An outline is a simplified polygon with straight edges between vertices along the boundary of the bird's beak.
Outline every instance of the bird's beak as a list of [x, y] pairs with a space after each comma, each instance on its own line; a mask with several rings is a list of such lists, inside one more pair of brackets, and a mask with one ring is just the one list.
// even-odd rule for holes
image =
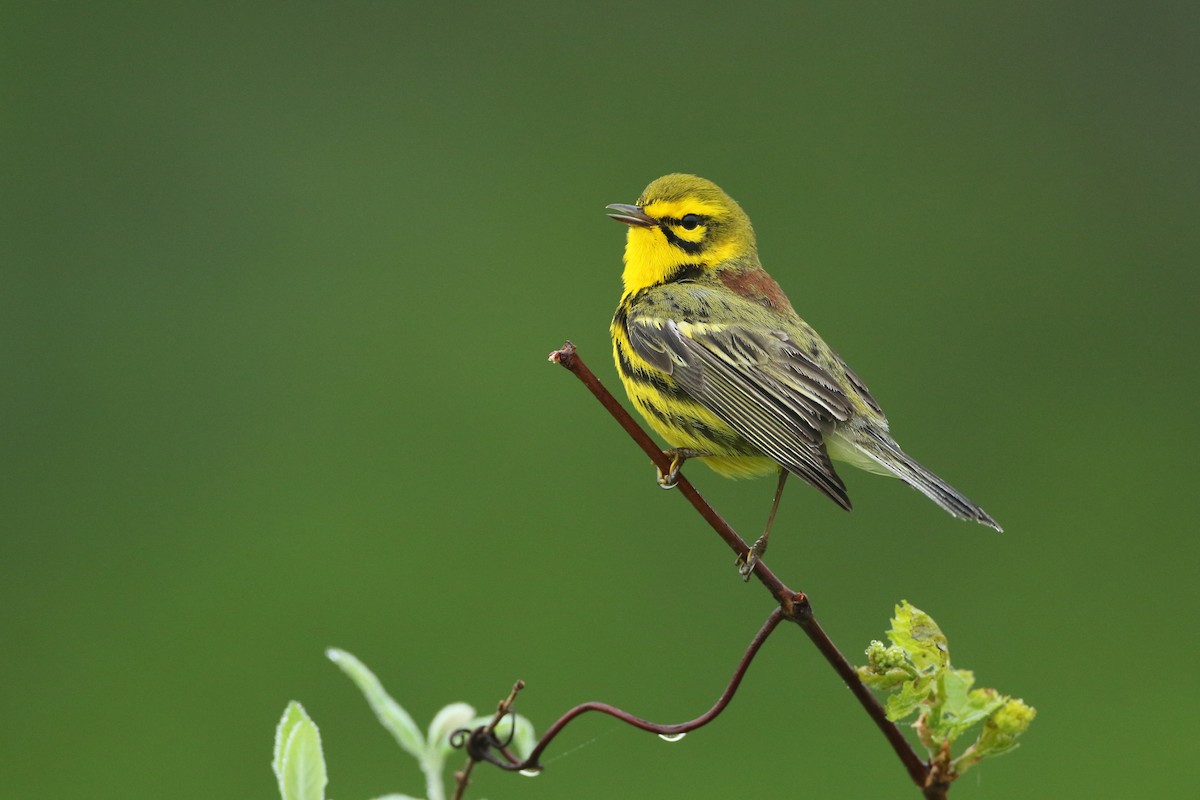
[[619, 213], [614, 213], [607, 215], [612, 219], [634, 227], [652, 227], [658, 225], [658, 220], [648, 215], [639, 206], [628, 204], [610, 204], [605, 207]]

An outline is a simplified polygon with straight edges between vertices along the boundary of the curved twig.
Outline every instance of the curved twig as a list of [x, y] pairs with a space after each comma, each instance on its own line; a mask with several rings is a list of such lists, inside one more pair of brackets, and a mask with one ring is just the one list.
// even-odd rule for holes
[[491, 759], [486, 759], [509, 771], [540, 770], [540, 756], [563, 729], [576, 718], [590, 711], [606, 714], [634, 727], [663, 736], [678, 736], [704, 726], [718, 716], [730, 702], [755, 655], [783, 618], [782, 612], [779, 608], [773, 610], [744, 653], [726, 687], [714, 705], [702, 715], [690, 721], [673, 724], [661, 724], [650, 722], [611, 705], [599, 702], [584, 703], [571, 709], [548, 728], [524, 761], [511, 760], [509, 764], [501, 764]]

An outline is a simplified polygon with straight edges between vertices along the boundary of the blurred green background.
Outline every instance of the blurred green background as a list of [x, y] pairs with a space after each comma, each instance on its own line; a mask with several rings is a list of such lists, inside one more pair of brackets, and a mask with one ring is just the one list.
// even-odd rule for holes
[[[422, 792], [422, 781], [322, 650], [336, 644], [363, 658], [422, 723], [451, 700], [489, 709], [518, 677], [529, 682], [519, 708], [541, 729], [574, 703], [600, 698], [659, 721], [685, 720], [708, 708], [771, 605], [765, 591], [738, 581], [729, 554], [680, 497], [659, 491], [648, 463], [576, 381], [544, 358], [567, 337], [614, 390], [606, 327], [618, 295], [623, 229], [604, 217], [604, 204], [633, 201], [648, 181], [671, 170], [705, 174], [740, 199], [757, 226], [763, 259], [803, 315], [853, 364], [888, 410], [899, 441], [1003, 522], [1002, 536], [952, 519], [898, 483], [843, 469], [857, 508], [849, 515], [798, 483], [784, 500], [769, 563], [790, 585], [807, 590], [832, 638], [853, 657], [884, 629], [902, 597], [933, 614], [949, 635], [955, 663], [1041, 712], [1020, 750], [965, 777], [954, 798], [1185, 796], [1197, 783], [1195, 588], [1198, 185], [1198, 6], [1188, 3], [869, 4], [425, 4], [375, 1], [346, 4], [39, 3], [5, 7], [0, 34], [2, 456], [0, 774], [8, 797], [273, 797], [272, 730], [288, 699], [300, 699], [322, 728], [335, 798]], [[596, 717], [570, 728], [536, 781], [479, 769], [473, 797], [917, 797], [886, 743], [802, 636], [786, 628], [768, 643], [726, 716], [676, 746]], [[773, 482], [730, 482], [693, 468], [697, 485], [747, 537], [759, 532]]]

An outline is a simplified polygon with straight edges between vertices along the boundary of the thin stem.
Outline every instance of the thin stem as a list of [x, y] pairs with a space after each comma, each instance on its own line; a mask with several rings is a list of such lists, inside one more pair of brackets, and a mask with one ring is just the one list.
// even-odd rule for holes
[[[495, 742], [494, 732], [496, 728], [506, 715], [510, 714], [518, 694], [525, 686], [524, 681], [518, 680], [514, 684], [507, 698], [500, 702], [495, 713], [489, 723], [477, 732], [479, 737], [491, 743]], [[479, 759], [475, 750], [470, 748], [467, 762], [463, 769], [455, 773], [456, 789], [452, 800], [462, 800], [470, 780], [470, 775], [475, 764]], [[473, 739], [476, 733], [472, 733]]]
[[[914, 751], [897, 726], [887, 718], [884, 707], [859, 678], [855, 669], [841, 653], [814, 618], [811, 606], [805, 593], [791, 591], [760, 559], [754, 567], [754, 574], [778, 602], [782, 617], [797, 623], [845, 683], [886, 738], [914, 782], [924, 793], [928, 800], [938, 800], [945, 797], [945, 785], [939, 781], [931, 782], [930, 766]], [[600, 382], [578, 355], [573, 344], [567, 341], [562, 348], [551, 353], [548, 360], [564, 367], [580, 380], [664, 474], [670, 470], [670, 459]], [[718, 513], [709, 505], [684, 476], [679, 475], [677, 485], [681, 493], [737, 555], [744, 558], [749, 549], [746, 543]]]
[[583, 714], [592, 711], [606, 714], [637, 728], [664, 736], [672, 736], [684, 734], [708, 724], [724, 710], [734, 695], [755, 655], [783, 618], [782, 612], [779, 608], [773, 610], [744, 653], [724, 691], [712, 707], [702, 715], [690, 721], [673, 724], [658, 724], [637, 717], [623, 710], [605, 703], [595, 702], [584, 703], [571, 709], [549, 727], [524, 761], [518, 761], [510, 756], [510, 763], [491, 762], [508, 770], [540, 770], [540, 756], [566, 725]]

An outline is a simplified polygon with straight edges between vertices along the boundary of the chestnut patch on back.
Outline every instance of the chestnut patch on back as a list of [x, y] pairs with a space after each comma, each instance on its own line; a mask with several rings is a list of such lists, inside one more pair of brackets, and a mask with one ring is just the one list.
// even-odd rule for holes
[[719, 276], [721, 281], [728, 289], [741, 296], [759, 303], [764, 306], [776, 310], [783, 311], [790, 308], [790, 304], [783, 291], [773, 278], [762, 269], [749, 270], [751, 271], [732, 270], [720, 271]]

